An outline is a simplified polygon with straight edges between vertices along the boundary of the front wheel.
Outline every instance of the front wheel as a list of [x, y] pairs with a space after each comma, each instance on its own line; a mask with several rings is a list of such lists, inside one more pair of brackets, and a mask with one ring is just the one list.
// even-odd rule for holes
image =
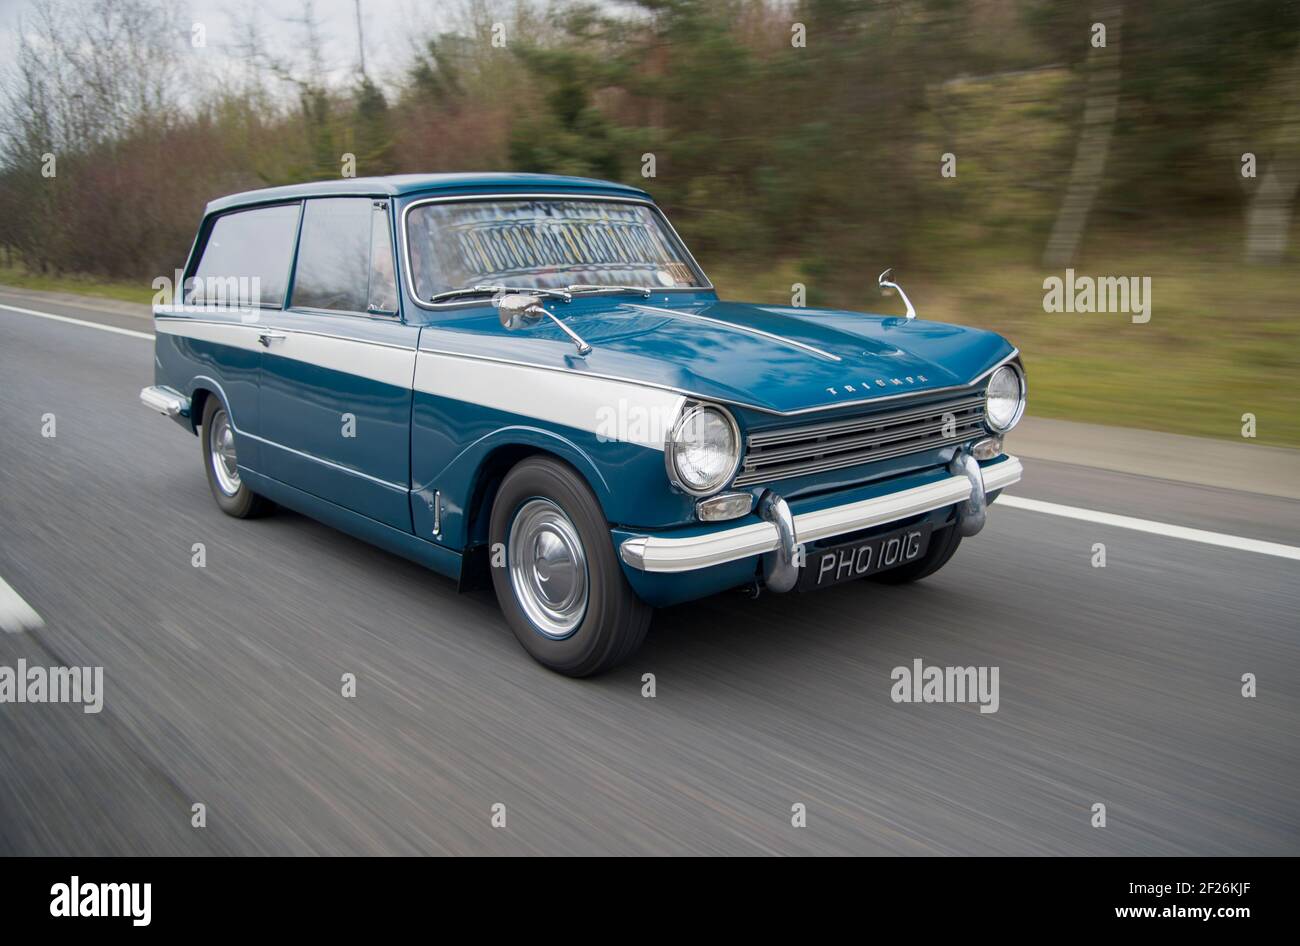
[[[522, 460], [507, 474], [494, 500], [490, 524], [490, 541], [494, 552], [492, 578], [499, 604], [517, 639], [539, 663], [560, 673], [578, 678], [609, 670], [635, 652], [645, 638], [653, 612], [631, 589], [618, 563], [607, 524], [596, 497], [580, 476], [565, 464], [545, 456]], [[503, 564], [495, 550], [505, 551]]]
[[239, 472], [234, 429], [225, 406], [214, 396], [208, 398], [205, 404], [200, 429], [200, 442], [205, 470], [211, 491], [217, 504], [222, 511], [237, 518], [252, 518], [265, 514], [275, 507], [269, 500], [254, 493], [242, 480]]

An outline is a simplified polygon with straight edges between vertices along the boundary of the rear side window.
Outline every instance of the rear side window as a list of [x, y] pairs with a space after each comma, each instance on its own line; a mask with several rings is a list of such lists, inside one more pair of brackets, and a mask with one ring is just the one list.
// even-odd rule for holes
[[214, 223], [192, 281], [189, 298], [194, 304], [280, 307], [284, 301], [300, 207], [295, 203], [222, 214]]
[[397, 303], [394, 268], [386, 202], [369, 198], [321, 198], [307, 201], [303, 223], [293, 295], [293, 306], [351, 312], [396, 313]]

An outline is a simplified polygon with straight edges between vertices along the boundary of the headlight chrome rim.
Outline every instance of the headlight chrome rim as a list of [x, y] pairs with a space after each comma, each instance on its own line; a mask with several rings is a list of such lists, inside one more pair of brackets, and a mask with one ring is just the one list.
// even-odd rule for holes
[[[1027, 404], [1027, 388], [1024, 371], [1017, 362], [1009, 362], [1000, 366], [990, 375], [988, 384], [985, 389], [985, 395], [984, 418], [986, 427], [992, 432], [1001, 435], [1006, 433], [1014, 428], [1022, 418]], [[1004, 371], [1010, 371], [1016, 382], [1019, 394], [1016, 408], [1010, 420], [1004, 427], [996, 424], [989, 408], [989, 392], [992, 388], [995, 379]]]
[[[736, 476], [743, 460], [744, 450], [740, 429], [732, 413], [723, 406], [707, 402], [688, 402], [684, 406], [665, 442], [665, 464], [669, 481], [674, 488], [695, 497], [710, 497], [724, 490]], [[731, 430], [734, 447], [734, 459], [725, 476], [703, 488], [693, 487], [684, 481], [677, 468], [678, 451], [684, 445], [678, 440], [682, 430], [694, 415], [706, 411], [716, 413], [727, 423]]]

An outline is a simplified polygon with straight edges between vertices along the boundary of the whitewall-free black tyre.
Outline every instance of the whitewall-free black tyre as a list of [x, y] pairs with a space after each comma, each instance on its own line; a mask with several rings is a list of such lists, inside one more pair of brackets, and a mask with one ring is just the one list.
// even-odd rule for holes
[[634, 594], [617, 560], [606, 520], [591, 489], [573, 468], [553, 458], [538, 456], [521, 460], [505, 477], [494, 500], [490, 524], [490, 540], [493, 556], [492, 580], [503, 614], [519, 641], [538, 662], [559, 673], [577, 677], [593, 675], [616, 666], [640, 648], [654, 611]]
[[269, 500], [256, 494], [242, 480], [239, 473], [234, 430], [227, 410], [218, 398], [211, 396], [205, 402], [199, 433], [199, 437], [205, 471], [213, 497], [223, 512], [237, 518], [251, 518], [265, 514], [275, 508]]

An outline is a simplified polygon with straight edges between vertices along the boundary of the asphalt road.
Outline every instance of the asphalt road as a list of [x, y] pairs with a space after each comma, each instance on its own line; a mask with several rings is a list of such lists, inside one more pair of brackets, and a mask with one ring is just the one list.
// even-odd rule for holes
[[[627, 666], [595, 680], [574, 681], [545, 672], [516, 644], [489, 594], [458, 595], [450, 581], [291, 512], [247, 523], [222, 516], [208, 495], [195, 438], [137, 404], [138, 389], [151, 380], [151, 342], [0, 310], [0, 576], [44, 619], [44, 626], [0, 635], [0, 664], [103, 666], [104, 711], [91, 715], [75, 705], [0, 704], [0, 854], [1300, 854], [1300, 562], [994, 505], [987, 529], [934, 578], [904, 589], [857, 582], [813, 596], [722, 596], [660, 613], [645, 648]], [[1019, 495], [1293, 545], [1300, 544], [1300, 502], [1028, 460]], [[984, 715], [973, 705], [893, 703], [891, 670], [920, 658], [928, 665], [999, 667], [1000, 709]], [[43, 309], [150, 331], [148, 322], [61, 305]], [[1257, 674], [1258, 697], [1242, 697], [1242, 674]], [[356, 699], [341, 696], [343, 673], [356, 674]], [[206, 828], [191, 827], [192, 804], [206, 805]], [[642, 697], [642, 674], [656, 674], [657, 697]], [[791, 826], [793, 804], [807, 805], [807, 827]], [[1092, 567], [1093, 543], [1106, 544], [1107, 567]], [[1107, 826], [1090, 825], [1096, 802], [1106, 804]], [[206, 545], [206, 568], [191, 566], [196, 542]], [[55, 437], [41, 436], [44, 414], [55, 414]], [[505, 827], [490, 824], [496, 803], [505, 805]], [[32, 305], [0, 292], [0, 304]]]

